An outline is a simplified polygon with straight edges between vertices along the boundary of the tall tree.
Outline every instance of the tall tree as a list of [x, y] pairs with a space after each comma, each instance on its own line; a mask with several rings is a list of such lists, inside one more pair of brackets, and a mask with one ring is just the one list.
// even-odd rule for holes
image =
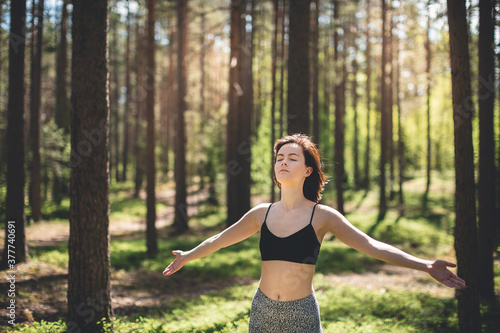
[[279, 115], [279, 125], [280, 131], [279, 137], [282, 137], [284, 133], [284, 108], [285, 104], [284, 100], [284, 96], [285, 88], [284, 90], [285, 73], [285, 69], [286, 63], [287, 53], [285, 45], [285, 36], [288, 32], [287, 30], [286, 19], [289, 11], [287, 5], [287, 1], [281, 1], [282, 5], [281, 29], [281, 41], [279, 59], [280, 57], [280, 93], [279, 100], [280, 98]]
[[250, 208], [250, 178], [251, 112], [252, 93], [248, 70], [251, 61], [249, 45], [247, 39], [245, 15], [246, 11], [247, 1], [231, 0], [231, 53], [230, 57], [231, 61], [229, 76], [229, 108], [227, 118], [226, 170], [227, 192], [227, 203], [228, 209], [227, 224], [231, 225], [240, 219]]
[[365, 90], [366, 98], [366, 110], [367, 114], [366, 133], [366, 148], [365, 152], [364, 169], [365, 173], [364, 178], [364, 186], [367, 191], [370, 187], [370, 170], [371, 148], [370, 136], [371, 130], [371, 123], [370, 119], [371, 109], [371, 40], [370, 30], [371, 10], [371, 4], [370, 0], [366, 0], [366, 35], [365, 39], [366, 47], [365, 51], [366, 67], [366, 86]]
[[147, 217], [146, 224], [147, 254], [152, 257], [158, 253], [158, 247], [156, 225], [156, 193], [155, 195], [156, 179], [155, 138], [155, 65], [155, 52], [156, 48], [155, 43], [155, 29], [156, 13], [155, 8], [156, 4], [156, 0], [148, 0], [147, 3], [147, 82], [146, 108], [147, 132], [146, 165], [147, 183]]
[[313, 118], [312, 135], [314, 140], [318, 145], [319, 141], [319, 135], [320, 131], [319, 124], [320, 120], [319, 119], [319, 28], [320, 0], [312, 0], [314, 10], [311, 21], [311, 57], [312, 63], [311, 84], [312, 106], [312, 118]]
[[386, 106], [387, 115], [386, 119], [387, 123], [387, 130], [386, 134], [387, 138], [387, 156], [389, 167], [389, 200], [393, 200], [395, 195], [394, 186], [395, 175], [394, 160], [394, 135], [393, 112], [394, 99], [393, 97], [394, 83], [393, 48], [393, 34], [392, 32], [394, 28], [393, 11], [393, 0], [388, 0], [387, 12], [387, 16], [386, 20], [387, 24], [386, 30], [387, 36], [386, 68], [387, 72], [386, 81], [386, 87], [387, 91], [385, 95], [387, 99]]
[[131, 61], [130, 57], [131, 39], [131, 13], [129, 5], [128, 8], [126, 24], [127, 37], [126, 35], [125, 58], [125, 87], [126, 91], [124, 107], [123, 122], [123, 136], [122, 159], [122, 174], [121, 179], [125, 182], [127, 179], [127, 171], [129, 159], [130, 135], [129, 125], [130, 123], [130, 116], [131, 96], [132, 98], [131, 89]]
[[31, 57], [31, 69], [30, 73], [31, 77], [30, 100], [30, 130], [31, 152], [32, 159], [30, 164], [31, 168], [30, 194], [31, 214], [34, 221], [41, 221], [41, 157], [40, 153], [41, 141], [41, 128], [40, 119], [41, 97], [41, 84], [43, 37], [43, 22], [44, 0], [38, 0], [38, 2], [33, 1], [33, 27]]
[[136, 37], [135, 64], [134, 68], [136, 77], [135, 106], [136, 104], [135, 121], [134, 154], [136, 160], [135, 175], [134, 197], [138, 198], [142, 186], [144, 175], [144, 145], [143, 134], [144, 130], [142, 125], [144, 117], [145, 74], [145, 53], [144, 33], [142, 27], [140, 27], [139, 20], [136, 20]]
[[[402, 125], [402, 114], [400, 94], [400, 80], [401, 76], [400, 55], [400, 40], [397, 34], [394, 41], [396, 48], [395, 54], [396, 72], [396, 78], [395, 82], [396, 88], [396, 105], [397, 111], [398, 143], [397, 147], [398, 159], [398, 186], [399, 184], [398, 198], [399, 212], [401, 217], [404, 213], [404, 195], [403, 191], [404, 169], [404, 135]], [[398, 18], [400, 17], [398, 14]]]
[[339, 30], [343, 28], [340, 19], [340, 1], [335, 0], [333, 1], [334, 9], [334, 22], [335, 26], [334, 37], [334, 56], [335, 76], [336, 76], [334, 89], [335, 109], [335, 145], [334, 154], [335, 176], [335, 181], [337, 197], [337, 210], [343, 214], [344, 212], [344, 196], [343, 191], [345, 171], [344, 152], [345, 148], [345, 68], [344, 58], [345, 42], [343, 45], [342, 51], [339, 51], [340, 47], [339, 38]]
[[[6, 137], [7, 163], [7, 180], [5, 236], [3, 256], [0, 265], [0, 269], [13, 268], [14, 264], [26, 261], [28, 257], [28, 251], [25, 228], [26, 224], [24, 195], [25, 177], [24, 164], [25, 160], [24, 153], [24, 112], [25, 94], [24, 77], [25, 73], [26, 19], [26, 0], [11, 1], [10, 16], [9, 71], [8, 107], [8, 117]], [[12, 234], [16, 236], [13, 238], [8, 236]]]
[[386, 0], [382, 0], [382, 55], [381, 86], [381, 104], [380, 108], [381, 118], [381, 130], [380, 134], [381, 138], [380, 168], [379, 183], [379, 189], [380, 193], [379, 200], [379, 212], [378, 219], [382, 220], [385, 216], [387, 209], [386, 182], [386, 168], [388, 153], [389, 135], [388, 131], [390, 130], [389, 123], [389, 104], [388, 93], [390, 89], [387, 78], [388, 78], [388, 38], [388, 34], [387, 30], [389, 25], [387, 21], [387, 5]]
[[74, 157], [79, 156], [72, 163], [70, 182], [70, 234], [68, 248], [69, 255], [68, 278], [68, 331], [98, 332], [103, 330], [101, 320], [110, 318], [112, 314], [110, 292], [109, 211], [109, 139], [108, 68], [107, 55], [108, 5], [107, 0], [86, 1], [82, 0], [73, 0], [73, 26], [72, 77], [71, 81], [72, 95], [71, 145]]
[[478, 212], [479, 222], [478, 226], [479, 244], [479, 292], [482, 299], [492, 302], [495, 298], [494, 286], [493, 253], [495, 249], [495, 225], [498, 220], [495, 210], [495, 184], [495, 163], [494, 158], [495, 154], [494, 127], [494, 116], [495, 82], [494, 76], [495, 70], [494, 52], [493, 48], [494, 42], [494, 21], [493, 0], [480, 0], [479, 5], [480, 14], [479, 28], [478, 57], [479, 75], [478, 90], [479, 112], [479, 155]]
[[308, 134], [310, 124], [309, 97], [310, 93], [309, 70], [309, 47], [310, 25], [310, 4], [311, 0], [289, 0], [289, 38], [288, 73], [288, 97], [287, 95], [288, 127], [287, 129], [289, 134], [298, 133]]
[[430, 16], [430, 9], [431, 1], [429, 0], [427, 2], [427, 25], [425, 46], [426, 58], [426, 109], [427, 131], [427, 147], [426, 170], [426, 188], [424, 193], [423, 202], [424, 209], [427, 209], [428, 196], [430, 188], [431, 180], [431, 106], [430, 102], [431, 94], [431, 53], [430, 30], [430, 25], [431, 21]]
[[120, 138], [119, 127], [120, 119], [119, 104], [120, 94], [119, 71], [119, 53], [118, 43], [119, 37], [119, 27], [120, 21], [118, 13], [112, 13], [110, 21], [111, 45], [111, 50], [114, 52], [110, 54], [111, 58], [111, 64], [110, 62], [112, 78], [110, 79], [111, 85], [110, 103], [111, 107], [111, 122], [112, 126], [111, 131], [111, 151], [110, 170], [114, 172], [116, 182], [120, 182], [119, 162], [120, 158]]
[[175, 156], [174, 169], [176, 186], [174, 226], [177, 232], [182, 232], [188, 229], [187, 200], [186, 175], [186, 163], [185, 150], [186, 142], [184, 114], [187, 109], [186, 97], [187, 91], [187, 30], [188, 22], [187, 18], [188, 8], [188, 0], [177, 0], [177, 31], [178, 35], [177, 52], [177, 73], [178, 91], [177, 98], [178, 102], [177, 106], [176, 129]]
[[[276, 92], [276, 77], [277, 67], [276, 63], [277, 53], [277, 48], [279, 24], [279, 13], [280, 15], [279, 6], [279, 0], [273, 0], [274, 28], [272, 40], [271, 69], [271, 78], [272, 82], [271, 97], [271, 147], [273, 147], [276, 139], [275, 126]], [[275, 203], [276, 193], [276, 188], [274, 182], [271, 182], [271, 192], [270, 201]], [[274, 152], [271, 151], [271, 180], [274, 173]]]
[[449, 29], [450, 52], [454, 130], [455, 152], [455, 177], [456, 181], [455, 200], [455, 246], [459, 276], [467, 282], [467, 289], [457, 291], [459, 327], [460, 332], [467, 333], [481, 332], [481, 322], [479, 305], [477, 272], [478, 268], [478, 248], [475, 199], [474, 162], [474, 157], [472, 135], [472, 120], [473, 112], [469, 56], [468, 33], [465, 0], [447, 0], [447, 10]]
[[[61, 12], [61, 16], [58, 45], [56, 55], [56, 109], [55, 120], [56, 124], [59, 128], [63, 129], [65, 133], [69, 133], [70, 123], [70, 109], [67, 91], [67, 68], [68, 64], [67, 47], [67, 26], [68, 12], [67, 8], [69, 0], [65, 0], [62, 5]], [[53, 201], [59, 204], [62, 200], [63, 194], [67, 194], [67, 185], [64, 180], [56, 170], [53, 171], [53, 182], [52, 195]]]
[[355, 189], [359, 191], [360, 185], [361, 187], [359, 164], [359, 138], [358, 103], [359, 98], [357, 77], [358, 75], [359, 65], [355, 57], [352, 62], [352, 77], [351, 88], [352, 90], [351, 95], [352, 101], [352, 105], [354, 116], [353, 122], [354, 130], [354, 149], [353, 153], [354, 167], [354, 181]]

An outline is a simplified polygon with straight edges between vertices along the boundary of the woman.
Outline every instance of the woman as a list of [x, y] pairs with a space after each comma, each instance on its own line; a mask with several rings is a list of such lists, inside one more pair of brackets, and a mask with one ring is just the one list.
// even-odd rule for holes
[[430, 261], [412, 256], [392, 246], [373, 239], [355, 227], [341, 214], [331, 207], [317, 203], [321, 198], [324, 182], [319, 153], [316, 147], [307, 136], [296, 134], [279, 139], [274, 148], [275, 162], [273, 178], [281, 190], [281, 200], [272, 204], [261, 204], [247, 212], [239, 221], [220, 233], [206, 240], [190, 251], [172, 251], [176, 258], [162, 273], [166, 276], [173, 274], [188, 262], [209, 255], [220, 249], [244, 240], [261, 230], [260, 247], [262, 262], [262, 273], [259, 286], [252, 300], [249, 328], [249, 332], [322, 332], [318, 303], [314, 293], [312, 281], [321, 243], [326, 233], [330, 232], [347, 245], [366, 254], [389, 263], [427, 272], [435, 279], [448, 287], [459, 288], [465, 287], [465, 282], [446, 268], [457, 265], [440, 260]]

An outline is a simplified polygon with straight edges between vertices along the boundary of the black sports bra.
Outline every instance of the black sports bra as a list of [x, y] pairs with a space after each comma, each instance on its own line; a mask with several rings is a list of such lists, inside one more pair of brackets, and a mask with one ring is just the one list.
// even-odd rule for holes
[[315, 231], [312, 225], [313, 216], [317, 204], [314, 206], [311, 217], [310, 223], [306, 226], [298, 231], [286, 237], [278, 237], [269, 230], [266, 223], [268, 213], [272, 205], [271, 203], [267, 211], [264, 222], [261, 228], [260, 249], [262, 261], [278, 260], [306, 264], [315, 265], [319, 254], [321, 245], [317, 238]]

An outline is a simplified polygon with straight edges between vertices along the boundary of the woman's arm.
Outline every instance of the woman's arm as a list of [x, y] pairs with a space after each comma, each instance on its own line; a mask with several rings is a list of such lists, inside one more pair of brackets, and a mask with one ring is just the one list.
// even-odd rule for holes
[[337, 211], [327, 206], [323, 206], [329, 215], [328, 224], [328, 230], [347, 245], [374, 258], [396, 265], [426, 272], [430, 274], [433, 278], [447, 286], [460, 289], [465, 286], [465, 282], [446, 268], [448, 267], [455, 267], [455, 264], [440, 260], [433, 261], [429, 260], [425, 260], [411, 255], [390, 245], [374, 239], [355, 227], [341, 214]]
[[260, 225], [258, 217], [261, 215], [260, 212], [268, 208], [264, 203], [252, 209], [248, 212], [237, 222], [220, 233], [213, 236], [207, 239], [190, 251], [185, 251], [177, 250], [172, 252], [176, 257], [174, 261], [163, 271], [163, 275], [167, 276], [172, 274], [179, 270], [183, 265], [190, 261], [207, 256], [221, 249], [242, 241], [254, 234], [260, 229]]

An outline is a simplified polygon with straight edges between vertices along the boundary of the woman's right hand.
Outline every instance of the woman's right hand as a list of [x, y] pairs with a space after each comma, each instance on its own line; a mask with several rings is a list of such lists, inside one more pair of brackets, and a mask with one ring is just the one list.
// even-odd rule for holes
[[167, 266], [163, 272], [163, 275], [166, 276], [171, 275], [183, 267], [183, 266], [186, 262], [185, 260], [185, 256], [186, 252], [179, 250], [175, 250], [177, 251], [172, 251], [172, 252], [176, 257], [174, 261], [168, 266]]

